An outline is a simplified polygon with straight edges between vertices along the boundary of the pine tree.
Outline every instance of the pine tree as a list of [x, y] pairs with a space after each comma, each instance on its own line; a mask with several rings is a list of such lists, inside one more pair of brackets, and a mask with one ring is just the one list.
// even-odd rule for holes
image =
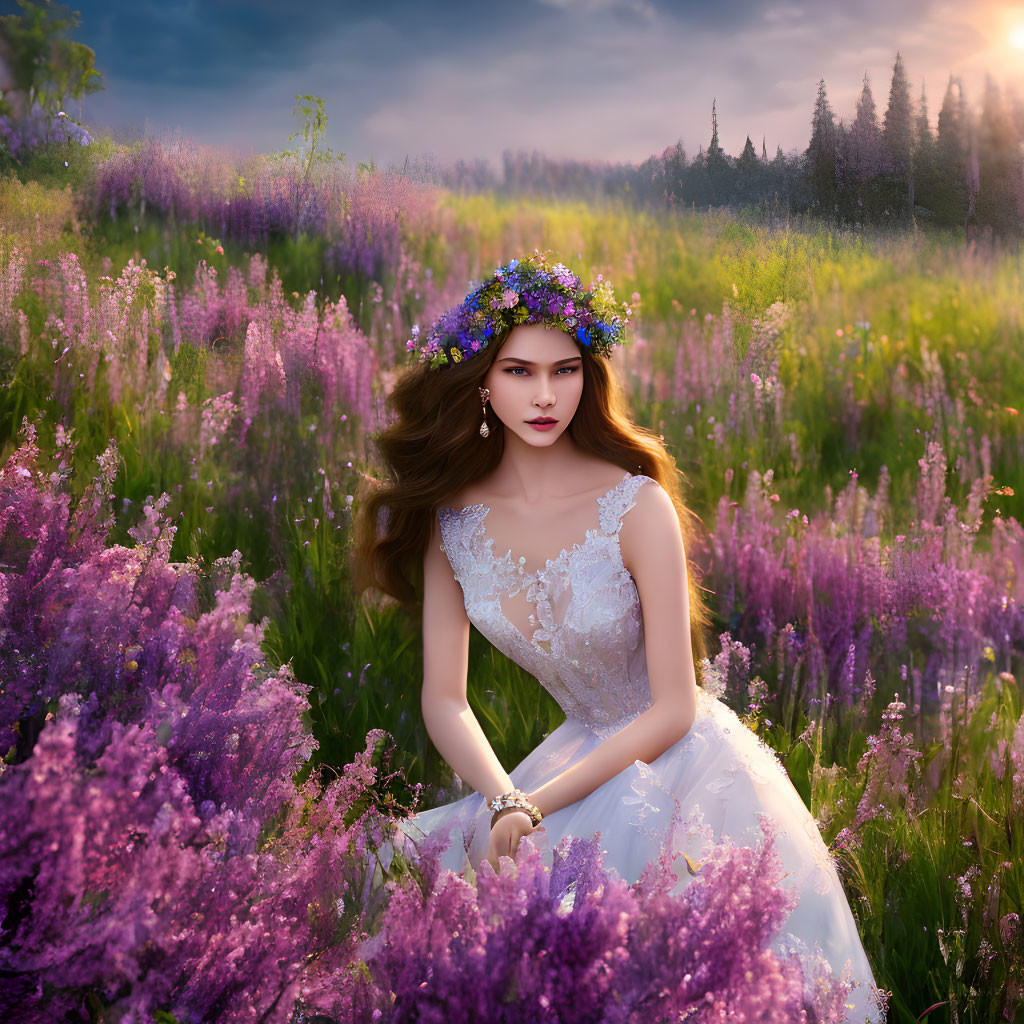
[[687, 171], [684, 195], [684, 203], [696, 206], [705, 207], [711, 204], [712, 198], [708, 178], [706, 153], [701, 143], [694, 158]]
[[898, 51], [892, 74], [888, 106], [885, 114], [881, 137], [882, 159], [883, 169], [892, 177], [892, 199], [894, 203], [912, 209], [914, 201], [913, 172], [913, 116], [909, 85], [904, 69], [901, 56]]
[[731, 191], [731, 170], [728, 159], [719, 143], [716, 102], [713, 98], [712, 115], [712, 138], [705, 157], [705, 162], [710, 192], [710, 202], [716, 205], [725, 203]]
[[806, 209], [810, 204], [804, 162], [801, 155], [795, 155], [794, 161], [788, 161], [783, 153], [781, 145], [777, 145], [776, 154], [765, 169], [765, 179], [764, 192], [766, 196], [770, 213], [770, 223], [775, 224], [781, 223], [793, 209]]
[[978, 222], [989, 226], [1002, 235], [1016, 233], [1020, 226], [1017, 210], [1017, 202], [1020, 162], [1015, 127], [1003, 102], [1000, 88], [991, 75], [987, 75], [978, 132], [979, 188], [976, 211]]
[[859, 212], [856, 193], [856, 181], [851, 167], [850, 132], [844, 120], [840, 119], [836, 128], [836, 163], [835, 168], [836, 190], [836, 210], [838, 218], [844, 221], [859, 220]]
[[865, 71], [861, 93], [857, 103], [855, 119], [850, 129], [850, 149], [851, 169], [857, 181], [868, 181], [881, 169], [881, 133], [878, 123], [875, 103], [871, 90], [868, 75]]
[[758, 158], [752, 142], [748, 134], [743, 150], [736, 161], [734, 194], [738, 202], [749, 204], [755, 203], [759, 199], [762, 186], [761, 164]]
[[927, 100], [925, 84], [922, 79], [922, 86], [915, 123], [914, 137], [915, 141], [915, 153], [920, 153], [922, 149], [928, 149], [934, 142], [927, 111]]
[[879, 201], [879, 184], [877, 177], [881, 169], [881, 134], [868, 74], [865, 72], [861, 93], [857, 102], [854, 120], [848, 127], [841, 123], [839, 134], [839, 150], [840, 206], [844, 219], [856, 222], [879, 218], [883, 204]]
[[928, 96], [925, 90], [925, 83], [922, 79], [921, 88], [921, 98], [918, 102], [918, 112], [913, 123], [913, 169], [914, 191], [914, 214], [932, 218], [935, 214], [934, 206], [936, 191], [936, 162], [935, 139], [928, 118]]
[[965, 165], [964, 172], [966, 195], [966, 211], [964, 217], [964, 225], [965, 237], [969, 237], [976, 217], [976, 207], [980, 186], [978, 139], [978, 131], [975, 119], [967, 103], [966, 94], [960, 82], [958, 105], [958, 118], [962, 127], [965, 143]]
[[746, 138], [745, 145], [737, 162], [737, 166], [742, 170], [748, 173], [755, 172], [758, 165], [758, 159], [752, 142], [749, 135]]
[[824, 78], [818, 83], [818, 92], [812, 117], [811, 136], [805, 155], [805, 163], [810, 195], [811, 209], [831, 219], [836, 213], [837, 190], [836, 175], [837, 147], [837, 131], [834, 114], [828, 102]]
[[938, 222], [947, 225], [963, 223], [967, 210], [967, 127], [961, 114], [966, 105], [963, 101], [961, 84], [950, 74], [937, 121], [937, 136], [935, 150], [935, 184], [933, 206]]

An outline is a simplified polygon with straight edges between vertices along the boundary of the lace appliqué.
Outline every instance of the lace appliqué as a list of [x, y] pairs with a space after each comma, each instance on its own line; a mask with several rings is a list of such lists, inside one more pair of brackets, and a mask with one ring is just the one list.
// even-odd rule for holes
[[[475, 626], [500, 650], [538, 678], [567, 714], [605, 738], [651, 706], [642, 649], [642, 618], [635, 583], [623, 564], [618, 540], [623, 515], [634, 506], [636, 492], [650, 477], [626, 474], [619, 483], [598, 499], [598, 528], [588, 530], [583, 540], [563, 549], [540, 570], [528, 571], [523, 558], [514, 559], [511, 550], [499, 558], [494, 553], [494, 538], [486, 536], [485, 520], [490, 508], [481, 503], [458, 510], [443, 508], [438, 511], [444, 548], [464, 594], [467, 613]], [[531, 606], [529, 637], [511, 621], [501, 602], [520, 595]]]

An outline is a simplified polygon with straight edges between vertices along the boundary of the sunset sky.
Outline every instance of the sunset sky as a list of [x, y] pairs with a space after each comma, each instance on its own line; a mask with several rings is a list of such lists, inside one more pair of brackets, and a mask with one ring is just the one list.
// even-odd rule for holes
[[[980, 99], [986, 71], [1024, 98], [1024, 4], [938, 0], [890, 0], [766, 2], [759, 0], [521, 0], [502, 2], [383, 0], [376, 3], [261, 0], [78, 0], [82, 22], [74, 37], [93, 47], [107, 88], [84, 102], [85, 122], [154, 135], [176, 130], [203, 143], [220, 142], [267, 151], [286, 147], [296, 93], [312, 92], [325, 98], [331, 145], [356, 161], [374, 157], [380, 165], [430, 153], [439, 159], [483, 157], [496, 163], [504, 148], [538, 149], [552, 156], [640, 161], [681, 138], [690, 154], [709, 140], [711, 101], [716, 98], [721, 141], [727, 153], [738, 154], [749, 132], [759, 152], [765, 135], [768, 152], [805, 148], [818, 78], [824, 77], [834, 111], [849, 121], [867, 70], [881, 118], [896, 50], [901, 50], [915, 101], [924, 79], [933, 127], [950, 72], [962, 78], [972, 105]], [[12, 0], [0, 0], [4, 13], [18, 9]]]

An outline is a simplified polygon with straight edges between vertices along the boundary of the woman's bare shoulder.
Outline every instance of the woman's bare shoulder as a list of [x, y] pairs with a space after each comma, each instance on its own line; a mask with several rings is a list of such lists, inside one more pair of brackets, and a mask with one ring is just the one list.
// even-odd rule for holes
[[465, 508], [480, 504], [486, 504], [493, 500], [494, 495], [488, 491], [485, 485], [480, 481], [476, 481], [451, 494], [447, 500], [442, 501], [439, 507], [460, 511]]

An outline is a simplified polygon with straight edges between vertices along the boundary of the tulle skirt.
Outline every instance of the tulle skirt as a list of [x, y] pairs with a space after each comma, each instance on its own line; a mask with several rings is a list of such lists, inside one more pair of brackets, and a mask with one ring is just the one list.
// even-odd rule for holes
[[[604, 866], [617, 872], [628, 884], [636, 881], [647, 862], [658, 858], [667, 842], [669, 849], [698, 861], [709, 836], [751, 846], [762, 836], [761, 817], [767, 813], [775, 828], [775, 847], [787, 873], [782, 885], [797, 892], [800, 901], [789, 915], [774, 946], [781, 951], [821, 952], [839, 977], [847, 968], [855, 986], [848, 999], [850, 1024], [883, 1020], [873, 995], [874, 981], [844, 890], [815, 821], [774, 754], [724, 703], [699, 689], [697, 718], [687, 734], [649, 765], [638, 760], [584, 798], [544, 817], [540, 826], [529, 835], [550, 868], [558, 841], [568, 836], [590, 838], [599, 833]], [[448, 836], [451, 841], [439, 864], [457, 873], [478, 868], [488, 850], [491, 812], [480, 792], [454, 802], [419, 812], [401, 823], [401, 830], [414, 845], [426, 837]], [[600, 744], [601, 739], [576, 718], [567, 718], [509, 773], [514, 785], [528, 793], [561, 773]], [[682, 891], [694, 878], [681, 855], [672, 862], [677, 881], [672, 892]], [[385, 868], [390, 862], [390, 846], [380, 851]]]

